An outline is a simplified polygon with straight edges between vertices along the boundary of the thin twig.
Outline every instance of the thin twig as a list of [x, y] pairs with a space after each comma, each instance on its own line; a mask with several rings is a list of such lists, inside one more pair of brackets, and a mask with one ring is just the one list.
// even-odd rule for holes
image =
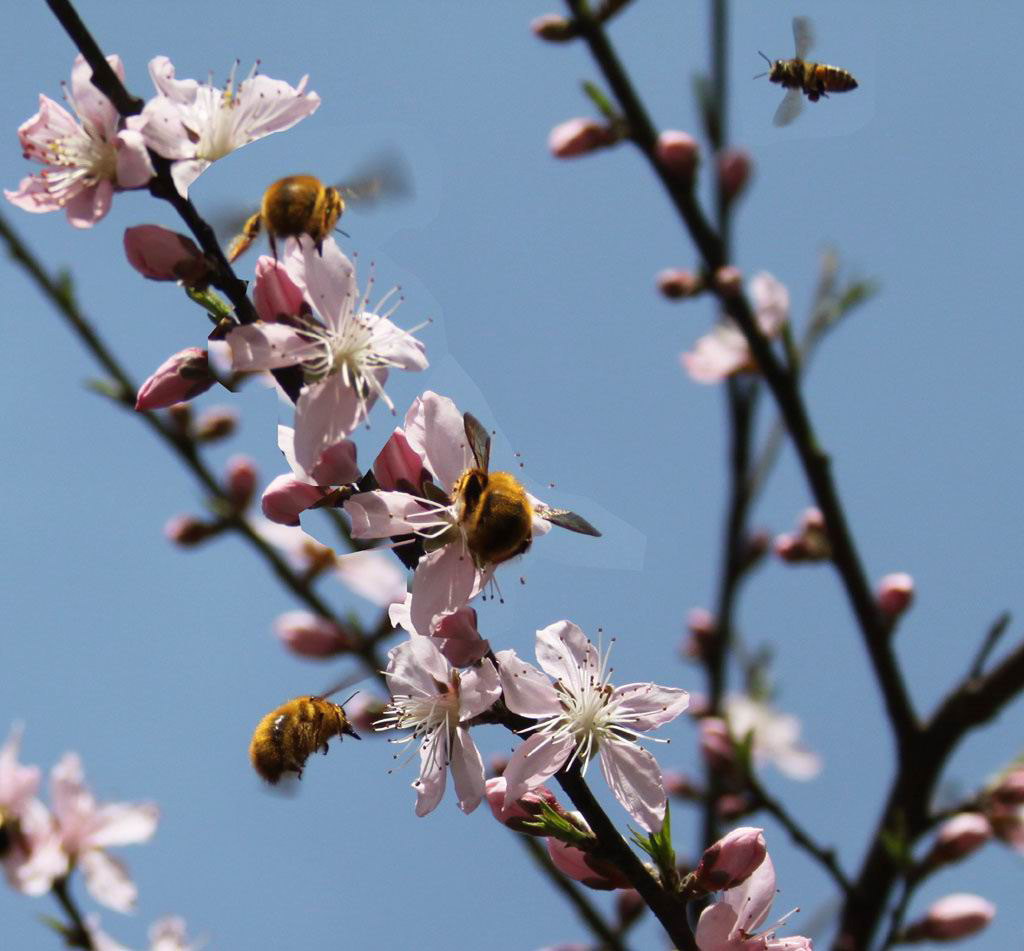
[[970, 668], [968, 679], [974, 679], [981, 677], [989, 657], [1008, 627], [1011, 620], [1011, 614], [1007, 611], [1000, 614], [993, 622], [988, 631]]
[[88, 930], [84, 918], [76, 905], [68, 887], [70, 877], [66, 875], [55, 880], [51, 887], [51, 891], [70, 921], [70, 925], [65, 936], [65, 941], [69, 947], [79, 948], [85, 951], [96, 951], [96, 947]]

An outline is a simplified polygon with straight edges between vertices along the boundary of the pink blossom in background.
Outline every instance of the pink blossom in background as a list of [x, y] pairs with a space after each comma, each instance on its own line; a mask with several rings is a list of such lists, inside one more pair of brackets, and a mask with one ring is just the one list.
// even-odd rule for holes
[[[389, 320], [401, 301], [400, 297], [380, 313], [368, 308], [372, 277], [362, 297], [358, 291], [354, 266], [329, 236], [323, 243], [322, 252], [292, 242], [283, 262], [263, 263], [271, 259], [260, 259], [254, 296], [262, 307], [261, 321], [232, 329], [227, 338], [235, 371], [252, 372], [301, 365], [305, 381], [295, 409], [294, 455], [298, 466], [312, 475], [324, 452], [354, 432], [379, 397], [393, 410], [384, 388], [390, 368], [424, 370], [428, 364], [422, 342]], [[293, 307], [287, 323], [277, 320], [279, 307]], [[394, 287], [375, 306], [380, 310], [397, 291]]]
[[[742, 372], [756, 372], [757, 367], [745, 336], [731, 321], [723, 320], [715, 325], [710, 333], [698, 339], [694, 349], [680, 356], [682, 364], [694, 382], [715, 383]], [[752, 279], [749, 287], [757, 325], [765, 336], [771, 339], [777, 336], [788, 321], [789, 309], [789, 295], [785, 287], [767, 272], [761, 272]]]
[[212, 162], [247, 144], [272, 133], [290, 128], [318, 108], [320, 101], [318, 94], [305, 92], [308, 77], [303, 76], [297, 87], [256, 73], [255, 65], [247, 77], [235, 86], [235, 62], [224, 89], [214, 88], [212, 81], [201, 84], [195, 80], [177, 80], [172, 62], [165, 56], [158, 56], [150, 61], [149, 72], [159, 94], [144, 107], [142, 130], [147, 145], [159, 154], [173, 161], [172, 176], [180, 193], [186, 197], [189, 187]]
[[552, 154], [558, 158], [579, 157], [597, 149], [607, 147], [616, 141], [617, 137], [611, 128], [606, 124], [590, 118], [576, 118], [566, 121], [553, 128], [548, 138], [548, 146]]
[[700, 159], [700, 152], [698, 143], [692, 136], [685, 132], [677, 130], [663, 130], [658, 136], [655, 149], [655, 153], [659, 161], [668, 170], [684, 179], [692, 179]]
[[135, 407], [137, 411], [152, 410], [169, 407], [179, 402], [190, 400], [211, 388], [217, 380], [210, 374], [207, 352], [199, 348], [189, 347], [167, 358], [142, 385], [138, 392]]
[[736, 757], [735, 746], [727, 724], [724, 720], [718, 717], [705, 716], [699, 719], [699, 744], [702, 755], [709, 766], [717, 771], [724, 772], [732, 770], [736, 765]]
[[461, 725], [491, 708], [502, 692], [493, 663], [486, 659], [476, 668], [463, 673], [453, 669], [428, 638], [414, 637], [390, 650], [386, 674], [392, 697], [376, 729], [406, 729], [411, 731], [407, 737], [391, 742], [419, 745], [420, 763], [419, 778], [411, 784], [417, 792], [416, 816], [425, 816], [437, 806], [444, 792], [447, 771], [450, 765], [459, 807], [465, 813], [472, 812], [485, 797], [485, 776], [482, 758], [467, 728]]
[[121, 912], [130, 911], [134, 906], [137, 890], [125, 867], [105, 852], [108, 847], [146, 842], [154, 834], [158, 819], [158, 807], [151, 803], [117, 803], [99, 804], [84, 783], [84, 776], [79, 756], [68, 752], [51, 770], [51, 801], [63, 848], [71, 859], [83, 872], [87, 889], [96, 901]]
[[821, 758], [799, 742], [801, 727], [799, 719], [794, 716], [781, 713], [766, 703], [758, 701], [746, 694], [734, 693], [725, 697], [723, 706], [731, 734], [738, 741], [742, 741], [748, 733], [753, 732], [753, 742], [752, 753], [756, 761], [769, 761], [790, 779], [807, 780], [814, 778], [822, 768]]
[[186, 923], [183, 918], [176, 916], [166, 916], [154, 922], [149, 929], [148, 935], [150, 946], [149, 951], [198, 951], [200, 945], [192, 943], [187, 939]]
[[925, 860], [929, 867], [959, 860], [976, 851], [992, 838], [993, 834], [992, 826], [987, 818], [979, 813], [968, 812], [959, 814], [947, 820], [939, 827], [933, 846]]
[[641, 734], [670, 722], [686, 709], [689, 695], [684, 690], [645, 683], [613, 687], [607, 680], [607, 652], [603, 658], [577, 625], [561, 620], [536, 633], [536, 657], [544, 673], [518, 658], [512, 649], [497, 654], [505, 703], [514, 713], [539, 721], [525, 732], [533, 733], [514, 753], [504, 774], [508, 783], [507, 800], [512, 802], [553, 776], [558, 770], [579, 760], [584, 771], [593, 757], [600, 755], [602, 771], [610, 789], [632, 818], [649, 832], [658, 832], [665, 818], [666, 796], [661, 769], [652, 755], [637, 744]]
[[[490, 649], [489, 641], [482, 639], [477, 628], [477, 615], [475, 609], [463, 607], [454, 611], [440, 614], [434, 618], [430, 629], [424, 636], [430, 637], [446, 659], [456, 667], [469, 666], [484, 657]], [[412, 599], [408, 594], [403, 601], [392, 604], [388, 615], [393, 625], [404, 629], [415, 636], [421, 634], [412, 626], [410, 608]]]
[[293, 610], [279, 615], [274, 623], [274, 632], [280, 641], [290, 650], [299, 656], [315, 658], [329, 657], [350, 649], [353, 644], [352, 634], [328, 619], [306, 610]]
[[911, 605], [914, 599], [915, 589], [913, 578], [908, 573], [900, 572], [887, 575], [880, 579], [876, 590], [877, 602], [880, 611], [888, 617], [893, 618], [897, 617], [906, 611]]
[[[39, 112], [19, 127], [18, 134], [25, 156], [44, 165], [41, 172], [23, 179], [16, 191], [4, 190], [9, 202], [27, 211], [40, 213], [64, 209], [71, 225], [81, 228], [91, 227], [108, 213], [114, 190], [142, 187], [155, 174], [140, 131], [141, 120], [133, 116], [119, 132], [119, 115], [113, 105], [91, 83], [92, 69], [79, 54], [73, 64], [70, 89], [65, 94], [75, 116], [51, 99], [41, 94]], [[123, 80], [125, 71], [117, 55], [106, 57], [115, 73]]]
[[995, 915], [996, 906], [980, 896], [967, 893], [955, 893], [938, 900], [931, 905], [924, 918], [908, 926], [902, 936], [904, 940], [910, 942], [926, 940], [941, 941], [957, 940], [976, 933], [985, 928]]
[[778, 939], [775, 933], [789, 915], [758, 935], [754, 930], [762, 925], [769, 912], [776, 893], [776, 877], [771, 857], [766, 855], [755, 871], [739, 886], [723, 891], [718, 901], [706, 907], [701, 913], [695, 934], [696, 942], [700, 951], [811, 951], [812, 945], [810, 938], [796, 936]]

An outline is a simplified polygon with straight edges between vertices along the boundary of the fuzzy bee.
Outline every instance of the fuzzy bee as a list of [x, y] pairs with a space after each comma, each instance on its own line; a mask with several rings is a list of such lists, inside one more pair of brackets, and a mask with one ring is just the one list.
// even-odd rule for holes
[[795, 119], [803, 107], [802, 93], [813, 103], [823, 96], [827, 98], [829, 93], [845, 92], [857, 88], [858, 83], [851, 73], [844, 69], [823, 63], [808, 61], [804, 58], [814, 42], [813, 28], [809, 19], [797, 16], [793, 20], [793, 29], [795, 44], [795, 58], [771, 61], [763, 52], [759, 53], [769, 64], [769, 71], [758, 76], [768, 75], [770, 81], [779, 84], [788, 90], [773, 117], [773, 123], [777, 126], [787, 125]]

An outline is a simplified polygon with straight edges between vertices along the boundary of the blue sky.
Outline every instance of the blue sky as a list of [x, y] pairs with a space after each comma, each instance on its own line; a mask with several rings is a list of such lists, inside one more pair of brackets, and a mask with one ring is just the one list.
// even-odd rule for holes
[[[415, 175], [415, 200], [346, 219], [350, 248], [375, 264], [380, 285], [403, 284], [402, 323], [435, 322], [422, 333], [433, 368], [393, 379], [388, 391], [402, 409], [426, 386], [447, 394], [498, 431], [493, 465], [510, 468], [521, 452], [530, 484], [607, 530], [599, 542], [555, 531], [507, 574], [506, 603], [481, 605], [481, 626], [496, 647], [532, 654], [533, 631], [563, 617], [616, 636], [616, 676], [702, 689], [697, 671], [677, 661], [685, 611], [713, 598], [725, 478], [723, 393], [688, 381], [677, 358], [712, 321], [711, 304], [670, 305], [653, 291], [661, 267], [695, 265], [694, 253], [639, 155], [625, 147], [574, 162], [555, 162], [545, 148], [551, 126], [590, 109], [578, 83], [597, 74], [583, 47], [540, 44], [526, 26], [544, 7], [521, 3], [307, 4], [301, 16], [283, 17], [281, 5], [111, 2], [80, 8], [102, 47], [125, 59], [129, 88], [148, 97], [147, 60], [166, 53], [183, 76], [223, 78], [235, 57], [291, 82], [306, 72], [324, 102], [312, 118], [214, 165], [192, 189], [198, 209], [254, 204], [268, 181], [300, 171], [335, 180], [389, 146], [401, 149]], [[122, 852], [141, 889], [137, 916], [103, 915], [108, 931], [137, 948], [152, 918], [178, 912], [215, 947], [357, 946], [526, 950], [587, 934], [485, 809], [465, 818], [449, 797], [425, 820], [413, 816], [412, 771], [389, 773], [392, 752], [381, 740], [350, 744], [313, 763], [295, 800], [264, 795], [245, 761], [249, 733], [260, 715], [287, 697], [324, 688], [340, 670], [286, 657], [269, 630], [275, 615], [296, 606], [255, 557], [231, 538], [185, 553], [163, 541], [164, 520], [203, 505], [190, 478], [140, 424], [82, 387], [95, 368], [23, 275], [2, 260], [5, 418], [4, 672], [0, 722], [25, 721], [25, 759], [48, 767], [67, 749], [78, 750], [100, 798], [159, 801], [164, 819], [152, 843]], [[813, 105], [788, 129], [770, 125], [781, 90], [753, 77], [768, 56], [791, 55], [790, 17], [807, 8], [744, 2], [733, 5], [731, 138], [751, 151], [756, 173], [735, 219], [735, 262], [748, 274], [767, 268], [790, 288], [796, 322], [806, 317], [822, 248], [836, 247], [846, 274], [877, 278], [882, 291], [824, 345], [806, 390], [870, 576], [905, 569], [917, 579], [919, 600], [898, 632], [898, 649], [919, 708], [926, 711], [957, 677], [995, 614], [1021, 608], [1021, 314], [1017, 282], [1008, 280], [1022, 232], [1019, 39], [1024, 15], [1017, 4], [814, 4], [820, 58], [852, 69], [860, 89]], [[763, 780], [854, 868], [879, 808], [893, 749], [840, 584], [829, 569], [768, 565], [747, 587], [738, 619], [749, 642], [774, 644], [780, 705], [803, 718], [807, 742], [825, 756], [825, 772], [803, 785], [766, 770]], [[141, 194], [119, 196], [109, 217], [91, 231], [74, 232], [61, 217], [6, 212], [49, 266], [71, 268], [81, 305], [137, 379], [207, 333], [203, 316], [173, 288], [139, 280], [120, 251], [123, 228], [148, 221], [177, 226], [170, 208]], [[660, 127], [698, 130], [690, 79], [707, 64], [707, 5], [646, 0], [617, 20], [611, 34]], [[27, 172], [14, 131], [69, 74], [74, 50], [43, 4], [31, 4], [0, 40], [5, 66], [3, 181], [10, 188]], [[922, 889], [917, 907], [950, 891], [977, 891], [1000, 905], [993, 927], [963, 948], [1018, 945], [1022, 858], [995, 845]], [[281, 410], [269, 392], [252, 386], [231, 403], [242, 413], [241, 433], [209, 454], [216, 467], [236, 451], [256, 457], [266, 481], [283, 469], [274, 436]], [[799, 903], [796, 932], [831, 896], [826, 879], [764, 819], [780, 883], [779, 914]], [[1019, 703], [957, 754], [945, 779], [965, 790], [1020, 751]], [[786, 532], [810, 497], [792, 455], [786, 452], [756, 512], [756, 524]], [[0, 890], [5, 946], [49, 948], [36, 917], [55, 908]], [[677, 721], [656, 753], [665, 767], [695, 768], [695, 729]], [[361, 459], [370, 460], [393, 424], [381, 410], [359, 438]], [[698, 825], [682, 808], [674, 815], [680, 852]], [[323, 587], [336, 606], [371, 613], [339, 587]], [[508, 735], [478, 730], [486, 752], [508, 750]], [[650, 923], [637, 930], [635, 946], [662, 946]], [[225, 403], [214, 391], [199, 406]]]

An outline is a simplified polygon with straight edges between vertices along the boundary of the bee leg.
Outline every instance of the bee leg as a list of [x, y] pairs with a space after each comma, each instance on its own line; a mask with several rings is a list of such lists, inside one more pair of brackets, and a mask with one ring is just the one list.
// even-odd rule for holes
[[253, 242], [258, 236], [261, 229], [262, 221], [261, 214], [257, 213], [251, 216], [244, 225], [242, 233], [233, 239], [228, 248], [227, 255], [229, 262], [234, 262]]
[[314, 245], [319, 255], [322, 257], [323, 251], [323, 238], [316, 240]]
[[277, 262], [278, 258], [277, 248], [275, 236], [273, 232], [268, 231], [269, 242], [275, 262]]

